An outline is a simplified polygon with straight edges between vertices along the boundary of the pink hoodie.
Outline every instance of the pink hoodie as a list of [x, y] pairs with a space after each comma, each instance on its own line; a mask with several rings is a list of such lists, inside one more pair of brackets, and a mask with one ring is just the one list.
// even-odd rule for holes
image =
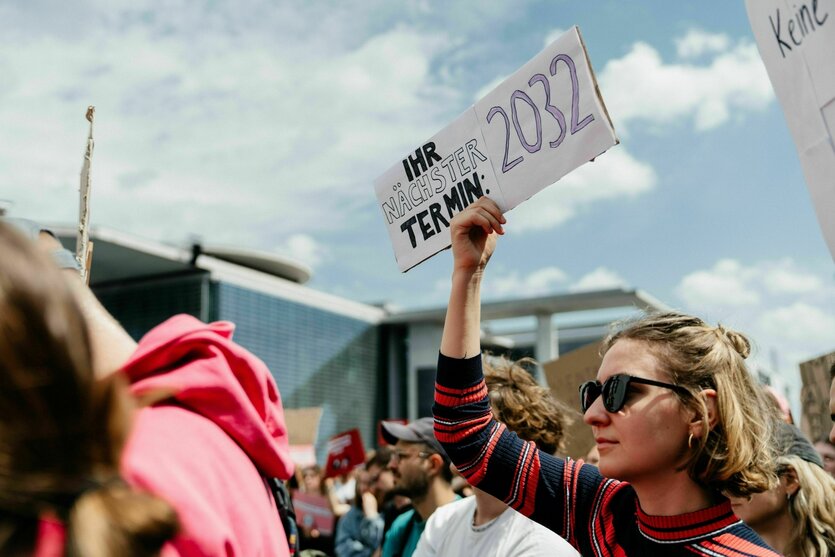
[[123, 476], [131, 484], [157, 494], [169, 501], [177, 509], [183, 531], [163, 553], [187, 556], [288, 556], [286, 540], [271, 494], [262, 478], [262, 474], [285, 479], [290, 477], [293, 470], [280, 396], [272, 376], [263, 362], [231, 340], [234, 326], [227, 322], [205, 324], [190, 316], [180, 315], [168, 320], [145, 335], [124, 369], [135, 395], [159, 391], [173, 393], [173, 398], [142, 409], [137, 414], [131, 435], [123, 455]]

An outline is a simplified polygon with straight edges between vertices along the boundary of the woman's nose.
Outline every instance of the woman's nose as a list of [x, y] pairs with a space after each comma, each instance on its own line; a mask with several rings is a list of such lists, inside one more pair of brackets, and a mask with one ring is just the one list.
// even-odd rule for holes
[[590, 426], [595, 426], [604, 425], [609, 422], [610, 418], [609, 414], [605, 409], [602, 402], [602, 397], [597, 397], [589, 407], [583, 416], [583, 421]]

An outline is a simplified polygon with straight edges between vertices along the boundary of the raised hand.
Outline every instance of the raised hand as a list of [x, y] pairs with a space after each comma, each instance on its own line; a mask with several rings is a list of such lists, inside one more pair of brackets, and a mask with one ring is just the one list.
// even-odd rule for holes
[[471, 272], [483, 269], [489, 260], [495, 248], [496, 242], [496, 234], [504, 234], [503, 225], [506, 221], [499, 207], [493, 200], [486, 197], [481, 197], [453, 218], [450, 225], [451, 241], [454, 260], [454, 271], [460, 271]]

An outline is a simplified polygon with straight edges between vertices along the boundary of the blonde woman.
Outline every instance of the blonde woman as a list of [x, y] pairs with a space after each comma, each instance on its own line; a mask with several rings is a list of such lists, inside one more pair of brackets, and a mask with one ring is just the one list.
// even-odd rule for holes
[[584, 556], [623, 555], [650, 555], [773, 556], [778, 554], [734, 514], [724, 492], [743, 497], [770, 489], [776, 482], [771, 433], [772, 413], [744, 366], [750, 347], [745, 337], [727, 329], [709, 326], [697, 318], [676, 314], [650, 316], [622, 328], [608, 337], [597, 379], [581, 386], [584, 421], [591, 426], [600, 452], [599, 468], [545, 454], [493, 419], [480, 363], [480, 287], [484, 271], [506, 220], [495, 203], [483, 197], [458, 214], [450, 223], [454, 264], [450, 297], [439, 358], [434, 410], [437, 436], [462, 474], [476, 486], [551, 529], [570, 542]]
[[769, 491], [746, 498], [732, 499], [734, 511], [773, 547], [788, 556], [799, 557], [835, 557], [835, 481], [823, 468], [823, 462], [812, 446], [797, 428], [782, 423], [778, 444], [781, 454], [778, 460], [779, 484]]

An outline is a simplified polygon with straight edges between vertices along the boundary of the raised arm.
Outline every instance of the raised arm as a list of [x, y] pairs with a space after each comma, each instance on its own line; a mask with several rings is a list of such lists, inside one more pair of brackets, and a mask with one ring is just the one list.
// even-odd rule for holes
[[548, 527], [578, 547], [588, 548], [587, 532], [593, 498], [602, 480], [595, 468], [553, 457], [538, 450], [533, 442], [524, 441], [493, 418], [486, 385], [483, 378], [480, 348], [480, 289], [483, 273], [495, 247], [497, 234], [503, 234], [504, 217], [492, 199], [482, 198], [454, 217], [451, 223], [452, 246], [454, 261], [451, 289], [439, 359], [434, 407], [435, 434], [462, 475], [472, 484], [500, 499], [513, 508]]
[[451, 358], [465, 358], [480, 354], [480, 286], [484, 270], [496, 246], [496, 234], [504, 234], [503, 224], [507, 222], [495, 202], [486, 197], [482, 197], [452, 219], [450, 228], [454, 261], [450, 296], [446, 317], [440, 353]]
[[[136, 343], [109, 312], [101, 304], [90, 289], [83, 282], [75, 269], [63, 269], [65, 279], [71, 287], [87, 324], [93, 356], [93, 365], [95, 373], [98, 377], [103, 377], [122, 368], [136, 349]], [[39, 249], [47, 253], [51, 253], [63, 249], [59, 241], [53, 236], [46, 232], [40, 232], [36, 239]]]

